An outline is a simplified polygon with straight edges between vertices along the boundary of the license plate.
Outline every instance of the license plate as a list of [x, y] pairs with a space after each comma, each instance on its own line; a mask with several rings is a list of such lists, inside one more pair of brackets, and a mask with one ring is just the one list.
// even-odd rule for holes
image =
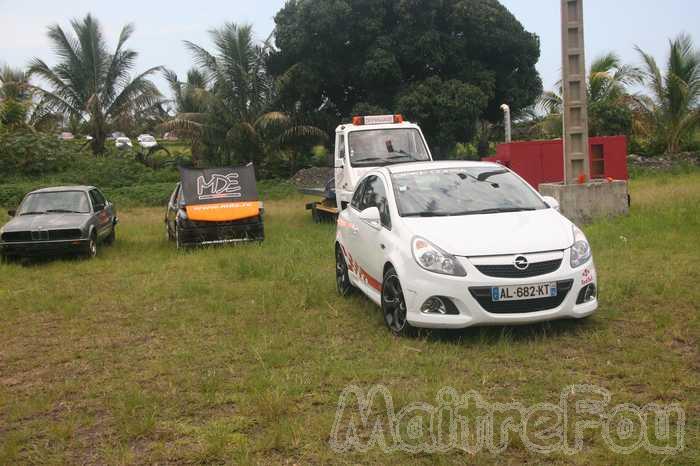
[[512, 301], [534, 299], [552, 297], [557, 297], [557, 283], [546, 283], [544, 284], [507, 286], [499, 287], [492, 287], [492, 301]]

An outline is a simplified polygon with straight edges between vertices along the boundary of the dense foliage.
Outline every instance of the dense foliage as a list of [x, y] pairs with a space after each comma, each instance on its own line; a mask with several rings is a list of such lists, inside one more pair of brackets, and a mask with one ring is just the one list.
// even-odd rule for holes
[[276, 28], [275, 38], [277, 49], [270, 56], [270, 70], [280, 81], [279, 105], [284, 108], [299, 107], [305, 112], [326, 111], [331, 122], [368, 108], [383, 112], [400, 110], [426, 127], [427, 136], [433, 145], [444, 146], [471, 140], [479, 117], [495, 122], [502, 118], [498, 106], [507, 102], [515, 112], [533, 103], [542, 91], [541, 81], [535, 67], [540, 54], [538, 37], [524, 30], [521, 24], [497, 0], [292, 0], [275, 16]]

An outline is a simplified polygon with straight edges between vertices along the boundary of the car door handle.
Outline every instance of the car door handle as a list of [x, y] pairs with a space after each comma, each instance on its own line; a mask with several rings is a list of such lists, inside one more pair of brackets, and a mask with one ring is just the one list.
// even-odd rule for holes
[[351, 230], [353, 235], [357, 235], [359, 232], [359, 227], [355, 226], [352, 226]]

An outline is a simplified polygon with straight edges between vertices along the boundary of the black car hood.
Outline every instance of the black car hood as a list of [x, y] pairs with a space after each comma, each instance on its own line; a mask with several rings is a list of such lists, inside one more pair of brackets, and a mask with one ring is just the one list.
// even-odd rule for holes
[[90, 214], [75, 214], [57, 213], [55, 214], [25, 215], [15, 217], [2, 228], [3, 232], [21, 231], [65, 229], [82, 228], [90, 218]]

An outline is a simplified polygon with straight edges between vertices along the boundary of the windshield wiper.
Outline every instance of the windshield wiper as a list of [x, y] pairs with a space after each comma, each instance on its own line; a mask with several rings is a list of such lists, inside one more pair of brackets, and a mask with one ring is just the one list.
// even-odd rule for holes
[[517, 212], [528, 211], [533, 211], [538, 210], [535, 208], [515, 207], [513, 208], [496, 208], [477, 210], [458, 212], [450, 214], [454, 216], [477, 215], [482, 214], [505, 213]]
[[78, 211], [73, 210], [61, 209], [51, 209], [46, 211], [48, 213], [83, 213]]
[[29, 212], [25, 212], [20, 214], [20, 216], [29, 215], [41, 215], [46, 213], [42, 211], [31, 211]]
[[400, 155], [394, 155], [387, 158], [388, 160], [392, 160], [402, 158], [409, 158], [414, 161], [418, 161], [414, 155], [407, 152], [403, 150], [397, 150], [399, 151], [395, 151]]
[[352, 163], [358, 163], [367, 162], [384, 160], [383, 158], [379, 157], [367, 157], [365, 158], [352, 160]]
[[404, 217], [447, 217], [452, 215], [454, 215], [449, 213], [443, 212], [413, 212], [415, 213], [410, 213], [402, 215]]

